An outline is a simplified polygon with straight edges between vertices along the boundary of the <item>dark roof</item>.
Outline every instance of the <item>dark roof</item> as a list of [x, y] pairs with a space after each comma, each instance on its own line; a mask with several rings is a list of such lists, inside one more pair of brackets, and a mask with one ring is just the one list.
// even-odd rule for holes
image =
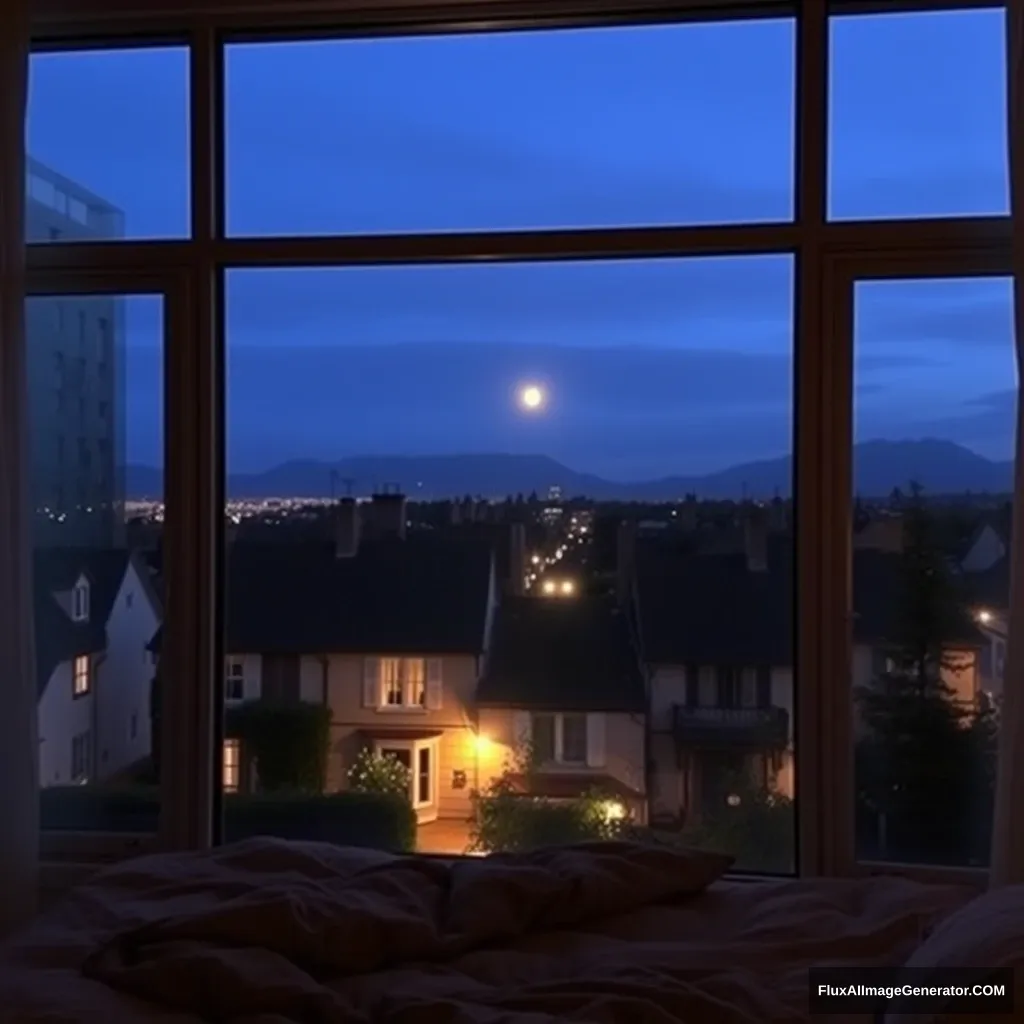
[[511, 597], [504, 600], [497, 610], [487, 666], [478, 688], [477, 701], [480, 705], [586, 711], [641, 711], [645, 705], [645, 688], [639, 660], [631, 640], [627, 617], [613, 600], [603, 597], [582, 596], [570, 599], [535, 597]]
[[[637, 544], [638, 611], [645, 660], [651, 663], [750, 666], [762, 664], [781, 666], [793, 664], [794, 622], [793, 547], [785, 538], [769, 543], [766, 570], [750, 571], [745, 554], [691, 554], [667, 552], [655, 544]], [[902, 556], [897, 553], [862, 548], [853, 552], [854, 642], [882, 644], [897, 630], [898, 601], [901, 588]], [[948, 642], [978, 646], [985, 642], [965, 607]]]
[[[491, 587], [492, 557], [489, 546], [468, 540], [450, 541], [424, 534], [404, 540], [388, 539], [363, 543], [356, 557], [336, 559], [332, 545], [318, 542], [286, 544], [237, 541], [227, 555], [228, 570], [226, 647], [237, 653], [481, 653]], [[149, 646], [158, 651], [161, 635], [159, 631]]]

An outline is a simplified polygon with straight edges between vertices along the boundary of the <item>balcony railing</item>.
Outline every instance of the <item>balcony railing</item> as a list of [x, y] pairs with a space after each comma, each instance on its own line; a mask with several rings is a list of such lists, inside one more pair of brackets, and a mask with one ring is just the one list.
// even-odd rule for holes
[[789, 712], [781, 707], [753, 708], [698, 707], [674, 705], [674, 730], [677, 742], [684, 745], [701, 746], [743, 747], [768, 750], [785, 748], [789, 741]]

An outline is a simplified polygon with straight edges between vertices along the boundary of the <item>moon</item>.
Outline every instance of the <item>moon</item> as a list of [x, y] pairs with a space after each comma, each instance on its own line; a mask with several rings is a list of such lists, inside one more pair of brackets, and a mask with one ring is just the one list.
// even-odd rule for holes
[[522, 407], [526, 410], [532, 412], [540, 410], [543, 406], [545, 402], [546, 396], [542, 387], [536, 384], [528, 384], [521, 387], [519, 391], [519, 400]]

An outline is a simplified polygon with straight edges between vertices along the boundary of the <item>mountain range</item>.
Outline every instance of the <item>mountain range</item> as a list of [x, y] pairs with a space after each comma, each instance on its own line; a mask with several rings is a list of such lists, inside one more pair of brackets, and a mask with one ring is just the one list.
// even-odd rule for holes
[[[690, 493], [709, 499], [769, 498], [775, 495], [789, 496], [793, 466], [790, 456], [741, 464], [708, 475], [680, 475], [639, 482], [618, 482], [574, 470], [547, 456], [498, 454], [422, 456], [360, 456], [329, 462], [310, 460], [291, 460], [262, 472], [228, 475], [228, 496], [234, 499], [274, 497], [326, 498], [350, 488], [353, 494], [364, 495], [382, 487], [398, 485], [411, 499], [436, 499], [470, 494], [494, 498], [534, 492], [544, 496], [552, 486], [560, 487], [564, 496], [583, 495], [599, 500], [674, 500]], [[993, 461], [952, 442], [928, 439], [911, 441], [868, 441], [854, 447], [856, 490], [862, 497], [883, 497], [915, 480], [928, 494], [1005, 493], [1012, 491], [1013, 461]], [[130, 499], [162, 497], [163, 470], [150, 466], [130, 465], [126, 469], [126, 490]]]

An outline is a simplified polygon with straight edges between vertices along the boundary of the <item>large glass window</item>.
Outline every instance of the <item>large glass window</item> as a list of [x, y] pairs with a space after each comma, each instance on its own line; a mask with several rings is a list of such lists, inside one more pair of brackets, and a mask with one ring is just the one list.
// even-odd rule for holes
[[[306, 799], [339, 799], [361, 785], [373, 750], [436, 745], [437, 758], [376, 765], [378, 774], [416, 772], [418, 846], [432, 852], [464, 852], [479, 835], [478, 800], [503, 780], [540, 798], [584, 800], [593, 788], [617, 795], [639, 827], [681, 831], [695, 842], [731, 846], [745, 869], [792, 871], [794, 834], [791, 472], [792, 260], [774, 257], [230, 271], [227, 279], [229, 506], [228, 646], [260, 662], [264, 686], [278, 687], [311, 720], [328, 717], [322, 774]], [[641, 648], [617, 610], [635, 589], [652, 684], [650, 777], [645, 768]], [[699, 708], [689, 705], [687, 686], [695, 678], [757, 680], [762, 700], [739, 701], [721, 686]], [[310, 839], [320, 835], [317, 817], [292, 813]]]
[[853, 679], [857, 846], [860, 859], [960, 866], [988, 865], [999, 719], [1003, 681], [999, 650], [1006, 637], [1009, 596], [1009, 546], [1017, 392], [1010, 278], [861, 281], [855, 289], [856, 399], [857, 446], [855, 452]]
[[787, 221], [793, 210], [794, 30], [791, 19], [748, 22], [230, 46], [227, 55], [227, 198], [230, 235], [309, 235]]
[[996, 7], [985, 10], [845, 16], [831, 18], [830, 144], [829, 215], [835, 219], [936, 217], [1005, 214], [1009, 209], [1004, 12]]
[[26, 304], [35, 615], [42, 826], [48, 831], [156, 832], [159, 804], [159, 708], [155, 643], [163, 615], [161, 564], [163, 428], [163, 301], [159, 296], [63, 295], [31, 297]]
[[31, 55], [26, 143], [29, 156], [26, 178], [27, 202], [26, 231], [29, 242], [179, 238], [189, 235], [188, 51], [184, 48], [146, 48], [87, 51], [42, 52]]

